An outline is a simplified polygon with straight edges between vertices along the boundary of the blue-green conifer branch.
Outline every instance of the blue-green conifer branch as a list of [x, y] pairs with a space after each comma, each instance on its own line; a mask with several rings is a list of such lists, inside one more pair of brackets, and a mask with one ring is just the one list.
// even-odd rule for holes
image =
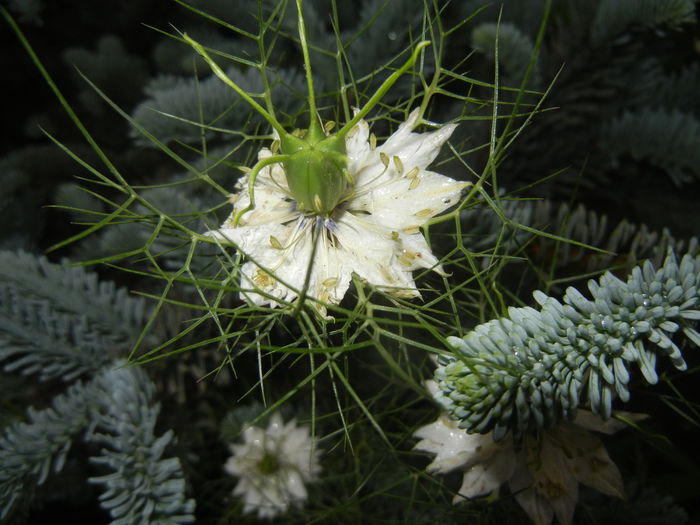
[[143, 370], [135, 368], [120, 368], [121, 363], [114, 363], [114, 350], [123, 347], [127, 328], [138, 332], [145, 321], [143, 304], [109, 282], [99, 282], [96, 275], [81, 268], [67, 268], [49, 263], [46, 259], [22, 252], [0, 252], [0, 263], [6, 263], [0, 272], [0, 361], [5, 371], [38, 375], [40, 380], [60, 379], [71, 384], [66, 391], [54, 397], [50, 407], [42, 410], [28, 409], [26, 422], [18, 422], [6, 427], [0, 441], [0, 520], [12, 520], [27, 508], [36, 487], [44, 484], [48, 476], [61, 471], [74, 440], [80, 436], [103, 447], [93, 462], [106, 468], [109, 473], [90, 480], [105, 487], [99, 502], [110, 514], [115, 525], [160, 523], [165, 524], [193, 522], [194, 501], [185, 497], [185, 479], [178, 457], [163, 457], [167, 446], [174, 441], [171, 430], [160, 436], [154, 432], [160, 406], [154, 401], [154, 386]]
[[495, 439], [500, 439], [511, 430], [517, 437], [574, 417], [585, 395], [592, 411], [604, 418], [610, 418], [613, 402], [618, 396], [623, 403], [629, 400], [630, 368], [635, 365], [648, 383], [657, 383], [656, 361], [658, 356], [666, 356], [677, 369], [684, 370], [686, 366], [681, 350], [671, 337], [679, 333], [696, 346], [700, 346], [700, 335], [694, 327], [700, 316], [697, 306], [700, 281], [700, 256], [684, 255], [679, 265], [674, 254], [670, 252], [663, 265], [656, 271], [650, 262], [635, 267], [625, 283], [608, 272], [597, 281], [589, 281], [590, 300], [573, 287], [567, 289], [562, 303], [538, 290], [533, 296], [541, 308], [509, 308], [509, 317], [490, 321], [478, 326], [463, 338], [448, 338], [455, 351], [453, 356], [441, 358], [435, 377], [441, 390], [438, 400], [467, 431], [483, 433], [493, 431]]
[[66, 392], [55, 397], [50, 407], [40, 411], [29, 409], [27, 413], [27, 421], [15, 424], [7, 428], [0, 440], [0, 520], [5, 520], [14, 515], [24, 502], [26, 495], [33, 492], [33, 488], [44, 483], [50, 474], [59, 473], [63, 467], [73, 439], [89, 423], [89, 400], [93, 398], [94, 390], [90, 384], [84, 384], [79, 382], [71, 386]]
[[160, 406], [153, 402], [153, 384], [142, 369], [133, 367], [120, 370], [112, 370], [100, 377], [97, 383], [98, 396], [93, 419], [97, 430], [89, 435], [90, 440], [103, 446], [100, 456], [92, 458], [93, 462], [107, 468], [110, 473], [89, 479], [92, 483], [101, 484], [106, 488], [100, 498], [101, 506], [108, 510], [113, 520], [111, 525], [193, 523], [194, 500], [185, 498], [185, 480], [179, 460], [175, 457], [164, 457], [165, 448], [173, 442], [173, 432], [169, 431], [159, 437], [154, 433]]

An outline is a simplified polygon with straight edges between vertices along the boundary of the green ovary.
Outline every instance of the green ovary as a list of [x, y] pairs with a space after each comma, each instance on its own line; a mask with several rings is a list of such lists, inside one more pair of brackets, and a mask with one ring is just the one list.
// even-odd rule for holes
[[308, 137], [301, 138], [288, 134], [280, 139], [281, 153], [288, 157], [284, 164], [289, 189], [300, 210], [305, 213], [319, 215], [330, 215], [348, 193], [347, 159], [344, 138], [335, 135], [319, 138], [310, 132]]

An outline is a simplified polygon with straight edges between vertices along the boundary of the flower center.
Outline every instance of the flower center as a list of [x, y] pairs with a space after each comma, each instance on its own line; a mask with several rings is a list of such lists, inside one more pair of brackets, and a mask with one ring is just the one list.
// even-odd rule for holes
[[260, 473], [264, 475], [271, 475], [277, 472], [281, 468], [281, 464], [278, 459], [276, 455], [266, 451], [260, 461], [256, 465]]

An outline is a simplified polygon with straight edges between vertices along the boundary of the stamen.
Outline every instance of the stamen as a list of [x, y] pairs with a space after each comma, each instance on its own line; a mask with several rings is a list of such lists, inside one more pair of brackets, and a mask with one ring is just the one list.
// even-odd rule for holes
[[415, 178], [418, 174], [420, 170], [418, 167], [414, 167], [408, 172], [404, 175], [406, 179], [407, 178], [410, 179]]
[[270, 147], [270, 151], [274, 154], [276, 154], [279, 152], [280, 148], [280, 141], [277, 139], [273, 141]]
[[258, 269], [252, 279], [255, 284], [259, 287], [264, 288], [268, 288], [274, 285], [276, 281], [273, 277], [262, 269]]
[[384, 152], [380, 152], [380, 159], [385, 168], [388, 168], [389, 164], [389, 157]]
[[275, 236], [271, 235], [269, 239], [269, 241], [272, 247], [279, 250], [283, 250], [283, 248], [280, 242]]
[[402, 174], [404, 170], [404, 166], [399, 156], [393, 156], [393, 161], [396, 168], [399, 174]]
[[339, 279], [334, 277], [330, 277], [322, 281], [322, 285], [328, 288], [331, 288], [337, 285], [339, 281]]
[[413, 215], [417, 217], [418, 218], [425, 218], [430, 216], [434, 214], [435, 212], [434, 210], [430, 209], [423, 209]]
[[355, 176], [346, 169], [343, 169], [343, 174], [350, 187], [353, 187], [355, 184]]
[[409, 184], [409, 190], [413, 190], [417, 188], [420, 183], [421, 179], [417, 177], [413, 177], [415, 178], [412, 178]]
[[314, 203], [314, 207], [316, 212], [321, 213], [322, 209], [322, 202], [318, 194], [315, 194], [313, 199]]
[[390, 283], [396, 282], [396, 280], [387, 270], [385, 266], [380, 266], [380, 271], [385, 279]]
[[371, 150], [375, 150], [377, 145], [377, 139], [373, 132], [372, 134], [371, 132], [369, 139], [370, 144], [370, 148]]
[[336, 122], [334, 121], [327, 121], [324, 125], [324, 129], [326, 133], [327, 134], [328, 134], [335, 128], [336, 124]]

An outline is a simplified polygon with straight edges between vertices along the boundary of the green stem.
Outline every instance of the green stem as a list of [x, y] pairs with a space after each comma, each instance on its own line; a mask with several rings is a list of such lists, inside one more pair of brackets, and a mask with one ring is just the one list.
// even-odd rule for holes
[[409, 59], [397, 70], [388, 77], [367, 102], [352, 119], [341, 128], [337, 133], [338, 137], [343, 137], [379, 102], [384, 95], [393, 85], [408, 69], [414, 65], [421, 51], [432, 43], [429, 41], [422, 41], [417, 45]]
[[229, 78], [226, 74], [214, 61], [205, 50], [203, 46], [194, 40], [186, 34], [183, 34], [184, 41], [194, 48], [197, 53], [200, 54], [210, 67], [215, 75], [230, 87], [256, 110], [259, 114], [263, 116], [278, 133], [281, 136], [288, 134], [283, 127], [270, 113], [257, 102], [245, 91]]
[[307, 83], [308, 101], [310, 122], [308, 135], [315, 138], [323, 135], [318, 120], [317, 109], [315, 99], [315, 94], [313, 86], [313, 80], [310, 57], [309, 53], [305, 27], [302, 11], [302, 0], [296, 0], [298, 15], [298, 27], [300, 42], [302, 49]]
[[261, 169], [269, 165], [283, 162], [288, 159], [289, 156], [285, 155], [276, 155], [274, 156], [268, 157], [261, 160], [255, 165], [249, 175], [248, 186], [249, 197], [250, 201], [248, 206], [247, 206], [236, 215], [234, 219], [234, 226], [237, 226], [243, 214], [255, 208], [254, 191], [254, 186], [257, 176]]

